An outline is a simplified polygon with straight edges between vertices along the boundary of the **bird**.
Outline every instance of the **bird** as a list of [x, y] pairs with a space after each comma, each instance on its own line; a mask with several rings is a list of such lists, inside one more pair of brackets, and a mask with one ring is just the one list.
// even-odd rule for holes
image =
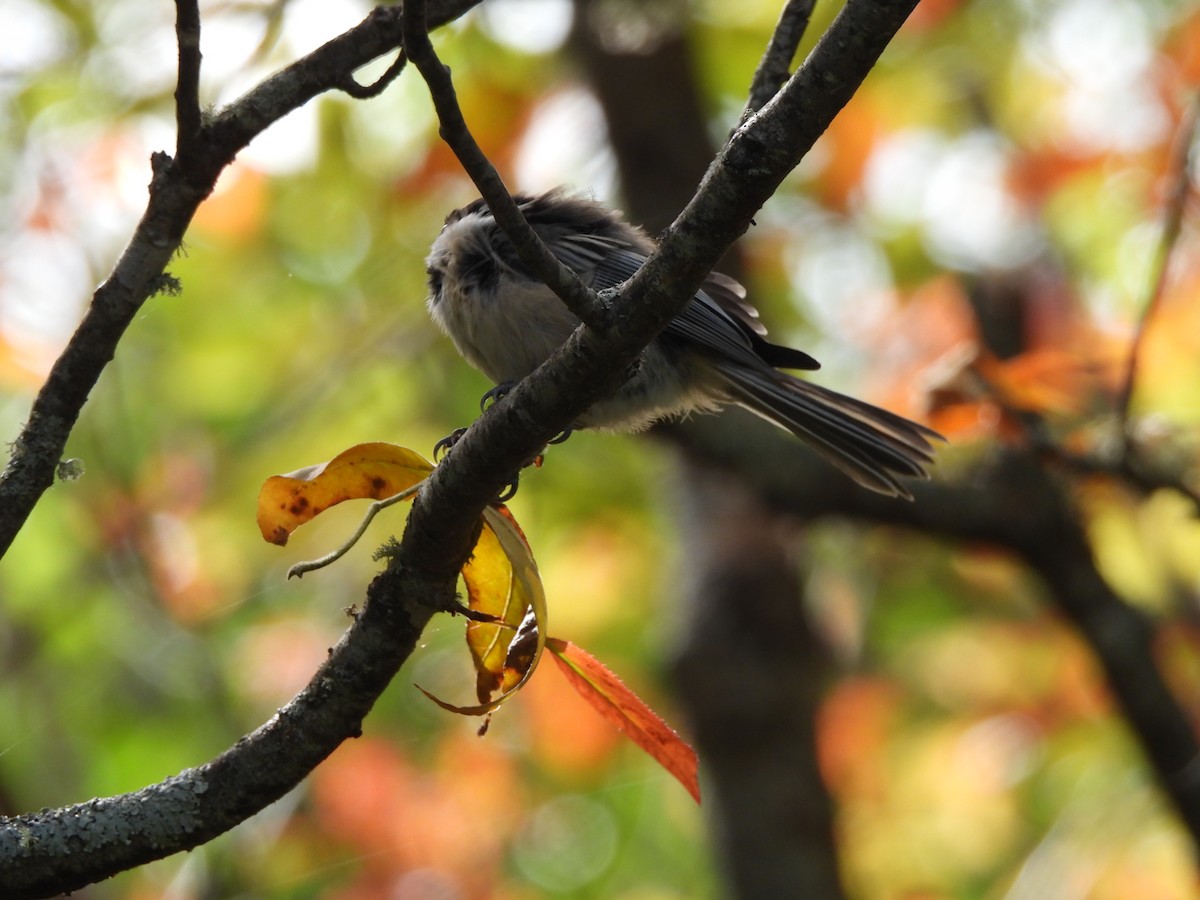
[[[631, 375], [611, 396], [590, 406], [571, 427], [636, 433], [659, 421], [737, 404], [785, 429], [861, 486], [889, 497], [913, 498], [902, 478], [927, 479], [940, 433], [894, 413], [798, 377], [784, 370], [814, 371], [820, 365], [809, 353], [770, 342], [743, 285], [727, 275], [712, 271], [685, 307], [646, 348]], [[529, 374], [562, 345], [581, 322], [521, 261], [482, 197], [449, 213], [426, 258], [429, 314], [465, 359], [497, 385], [484, 398], [499, 396]], [[595, 292], [618, 286], [634, 275], [657, 246], [652, 237], [604, 203], [557, 188], [537, 195], [519, 194], [512, 199], [551, 253]]]

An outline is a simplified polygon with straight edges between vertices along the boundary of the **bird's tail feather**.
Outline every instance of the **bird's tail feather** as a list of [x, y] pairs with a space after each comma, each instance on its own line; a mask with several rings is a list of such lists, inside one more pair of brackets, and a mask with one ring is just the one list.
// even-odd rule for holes
[[933, 460], [933, 440], [943, 440], [937, 432], [883, 409], [769, 368], [761, 370], [717, 362], [714, 367], [734, 401], [792, 433], [861, 485], [883, 494], [911, 499], [909, 491], [897, 480], [897, 476], [928, 478], [926, 468]]

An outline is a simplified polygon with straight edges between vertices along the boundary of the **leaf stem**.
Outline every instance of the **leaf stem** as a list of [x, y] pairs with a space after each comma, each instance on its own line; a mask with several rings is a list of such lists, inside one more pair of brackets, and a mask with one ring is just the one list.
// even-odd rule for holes
[[340, 547], [317, 559], [299, 562], [290, 567], [287, 574], [288, 579], [295, 577], [299, 578], [308, 573], [328, 566], [342, 557], [359, 541], [376, 515], [381, 511], [412, 496], [424, 482], [423, 480], [398, 493], [371, 503], [355, 531]]

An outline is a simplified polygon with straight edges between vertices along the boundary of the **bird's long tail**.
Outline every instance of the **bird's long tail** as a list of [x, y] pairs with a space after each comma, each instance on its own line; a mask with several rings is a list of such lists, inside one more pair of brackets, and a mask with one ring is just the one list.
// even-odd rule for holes
[[933, 462], [933, 440], [944, 440], [937, 432], [888, 411], [767, 367], [760, 370], [734, 364], [715, 363], [714, 368], [734, 401], [792, 433], [861, 485], [883, 494], [911, 499], [911, 495], [897, 476], [928, 478], [926, 467]]

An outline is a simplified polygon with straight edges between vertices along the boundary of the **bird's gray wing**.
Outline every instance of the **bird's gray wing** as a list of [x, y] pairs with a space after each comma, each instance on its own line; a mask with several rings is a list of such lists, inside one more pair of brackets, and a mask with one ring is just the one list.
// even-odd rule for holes
[[[702, 288], [667, 327], [663, 333], [700, 349], [750, 365], [763, 362], [757, 346], [766, 344], [759, 335], [760, 325], [744, 298], [744, 290], [734, 279], [715, 273], [707, 278]], [[645, 262], [646, 257], [618, 239], [601, 235], [576, 233], [561, 236], [549, 244], [550, 249], [561, 262], [578, 273], [596, 291], [617, 286], [632, 277]], [[710, 288], [723, 300], [740, 314], [734, 314], [708, 292]], [[800, 354], [803, 363], [811, 359], [805, 354]], [[807, 368], [812, 365], [796, 365]]]
[[[768, 342], [765, 338], [766, 330], [757, 319], [757, 312], [745, 299], [745, 289], [736, 280], [715, 271], [708, 275], [694, 298], [666, 328], [664, 334], [683, 341], [695, 348], [752, 367], [765, 363], [773, 367], [807, 370], [819, 369], [819, 362], [802, 351]], [[549, 245], [553, 253], [566, 265], [574, 270], [595, 290], [615, 287], [631, 277], [645, 262], [645, 256], [618, 238], [593, 234], [571, 233], [559, 237]]]

